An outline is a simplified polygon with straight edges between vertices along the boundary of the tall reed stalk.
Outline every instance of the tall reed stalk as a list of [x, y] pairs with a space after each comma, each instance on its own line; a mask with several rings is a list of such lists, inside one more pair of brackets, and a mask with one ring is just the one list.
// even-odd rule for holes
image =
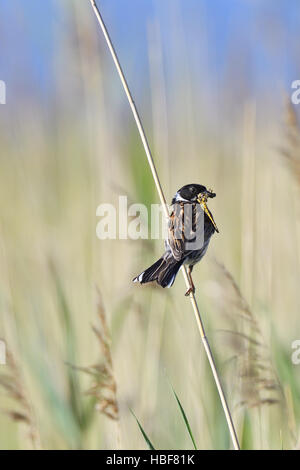
[[[163, 207], [166, 218], [169, 218], [169, 211], [156, 168], [153, 159], [146, 135], [139, 115], [120, 63], [107, 29], [95, 0], [90, 0], [91, 4], [104, 36], [120, 78], [135, 120], [144, 148], [160, 200]], [[192, 291], [189, 296], [205, 351], [209, 362], [219, 395], [226, 419], [228, 427], [233, 444], [235, 450], [239, 450], [239, 443], [231, 415], [219, 377], [209, 342], [206, 336], [204, 326], [196, 299]], [[183, 265], [181, 269], [187, 288], [189, 288], [190, 284], [186, 269]]]

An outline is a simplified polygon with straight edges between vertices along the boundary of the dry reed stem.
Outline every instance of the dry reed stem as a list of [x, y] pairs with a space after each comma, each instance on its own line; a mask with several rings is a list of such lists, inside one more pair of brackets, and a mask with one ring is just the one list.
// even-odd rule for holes
[[97, 296], [97, 306], [98, 322], [99, 326], [92, 325], [92, 329], [98, 340], [101, 352], [101, 359], [94, 364], [86, 367], [80, 367], [69, 364], [74, 370], [88, 374], [92, 379], [92, 385], [84, 394], [95, 399], [95, 410], [104, 415], [115, 423], [116, 429], [116, 449], [121, 449], [121, 431], [119, 417], [119, 409], [117, 397], [117, 385], [114, 374], [112, 357], [111, 352], [110, 336], [106, 317], [106, 313], [101, 294], [98, 288], [96, 288]]
[[0, 410], [13, 421], [20, 423], [24, 423], [28, 430], [28, 436], [34, 449], [41, 449], [40, 438], [32, 406], [27, 396], [26, 390], [20, 369], [10, 351], [6, 351], [6, 368], [9, 372], [0, 374], [0, 387], [5, 390], [7, 396], [15, 402], [17, 408], [8, 410]]
[[[169, 211], [152, 156], [151, 152], [142, 123], [140, 118], [118, 58], [107, 29], [95, 0], [90, 0], [91, 4], [108, 46], [125, 92], [135, 120], [144, 148], [152, 174], [166, 218], [169, 218]], [[194, 293], [192, 291], [189, 296], [191, 302], [205, 351], [206, 352], [218, 391], [222, 405], [233, 444], [235, 449], [239, 450], [239, 443], [229, 408], [225, 396], [219, 377], [209, 343], [206, 336], [204, 327]], [[181, 271], [182, 271], [187, 288], [190, 287], [187, 271], [185, 266], [182, 266]]]
[[97, 311], [99, 322], [99, 327], [91, 326], [97, 338], [101, 349], [103, 359], [95, 364], [87, 367], [83, 367], [71, 366], [76, 370], [86, 373], [93, 377], [93, 383], [89, 390], [85, 394], [96, 398], [96, 410], [111, 419], [117, 421], [119, 420], [119, 409], [117, 399], [117, 386], [113, 371], [113, 367], [110, 344], [110, 337], [106, 319], [106, 314], [101, 295], [99, 290], [97, 289], [98, 302], [97, 303]]
[[[242, 326], [247, 328], [247, 333], [231, 329], [218, 331], [225, 332], [231, 336], [231, 345], [235, 353], [235, 358], [238, 359], [235, 373], [241, 380], [241, 399], [237, 406], [247, 406], [251, 408], [267, 404], [269, 405], [283, 403], [284, 399], [283, 390], [268, 353], [268, 347], [265, 343], [263, 335], [255, 316], [250, 308], [234, 278], [223, 264], [215, 260], [216, 265], [227, 283], [222, 285], [226, 294], [225, 298], [229, 296], [230, 290], [233, 295], [227, 303], [230, 304], [229, 315], [233, 320], [237, 317], [243, 321]], [[222, 304], [226, 312], [226, 304], [223, 300]]]

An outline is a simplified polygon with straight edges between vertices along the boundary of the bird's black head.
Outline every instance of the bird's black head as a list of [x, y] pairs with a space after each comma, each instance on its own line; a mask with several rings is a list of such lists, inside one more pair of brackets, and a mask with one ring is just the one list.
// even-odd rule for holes
[[212, 215], [210, 211], [207, 206], [207, 198], [213, 198], [217, 195], [211, 190], [207, 190], [205, 186], [197, 184], [188, 184], [179, 189], [172, 200], [172, 204], [183, 202], [184, 203], [198, 203], [206, 215], [210, 220], [213, 225], [216, 232], [219, 232]]
[[216, 196], [216, 194], [211, 190], [207, 190], [205, 186], [197, 184], [188, 184], [179, 189], [175, 195], [172, 200], [172, 204], [176, 203], [177, 202], [199, 202], [199, 198], [205, 197], [208, 198], [212, 198]]

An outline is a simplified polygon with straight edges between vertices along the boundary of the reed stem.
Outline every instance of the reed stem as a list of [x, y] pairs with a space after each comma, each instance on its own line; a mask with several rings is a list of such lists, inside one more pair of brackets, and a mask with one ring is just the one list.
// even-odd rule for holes
[[[95, 0], [90, 0], [93, 9], [103, 33], [117, 70], [129, 103], [142, 141], [147, 158], [152, 174], [161, 203], [163, 207], [166, 218], [169, 218], [169, 211], [159, 178], [156, 169], [154, 162], [141, 119], [135, 104], [116, 52], [98, 7]], [[205, 332], [204, 326], [194, 293], [192, 291], [189, 295], [205, 351], [210, 365], [217, 388], [226, 419], [228, 427], [235, 451], [240, 449], [238, 440], [234, 425], [216, 367], [212, 352], [207, 338]], [[190, 286], [186, 267], [183, 265], [181, 269], [187, 288], [191, 287]]]

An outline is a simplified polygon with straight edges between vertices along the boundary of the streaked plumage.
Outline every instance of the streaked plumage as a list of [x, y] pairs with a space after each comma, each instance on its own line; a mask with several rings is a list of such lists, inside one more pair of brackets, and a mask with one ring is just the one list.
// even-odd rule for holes
[[[208, 197], [212, 198], [216, 196], [211, 190], [207, 190], [204, 186], [196, 184], [189, 184], [181, 188], [177, 192], [172, 200], [173, 209], [170, 217], [168, 230], [169, 236], [165, 243], [165, 252], [161, 258], [138, 276], [133, 279], [134, 282], [139, 282], [143, 284], [148, 282], [155, 281], [163, 287], [171, 287], [182, 264], [188, 265], [191, 287], [187, 294], [194, 290], [194, 286], [190, 275], [194, 265], [201, 260], [207, 250], [210, 239], [214, 232], [218, 230], [212, 215], [208, 209], [206, 203]], [[189, 245], [193, 241], [198, 243], [196, 247]]]

